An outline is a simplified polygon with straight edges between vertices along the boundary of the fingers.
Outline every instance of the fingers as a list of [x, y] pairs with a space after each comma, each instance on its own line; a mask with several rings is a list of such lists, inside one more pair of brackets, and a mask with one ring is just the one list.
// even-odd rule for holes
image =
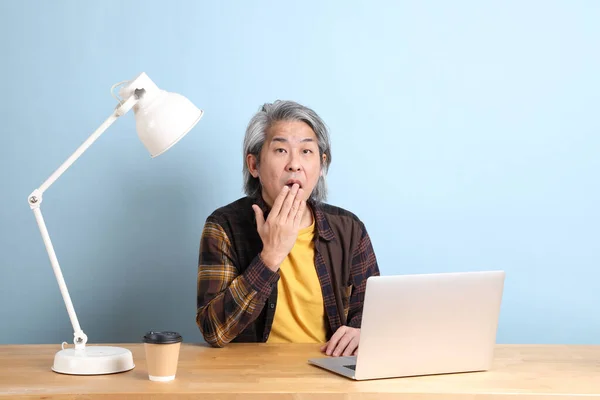
[[341, 326], [333, 335], [328, 342], [321, 346], [321, 351], [326, 353], [327, 355], [336, 357], [341, 356], [350, 356], [357, 355], [360, 338], [360, 329], [352, 328], [345, 326]]
[[254, 210], [257, 224], [257, 230], [261, 231], [265, 221], [263, 213], [261, 209], [256, 205], [252, 205], [252, 209]]
[[296, 218], [300, 213], [300, 218], [304, 211], [302, 204], [304, 202], [304, 190], [300, 188], [298, 184], [294, 184], [291, 189], [288, 186], [284, 186], [275, 201], [272, 209], [269, 218], [274, 218], [278, 217], [283, 224], [289, 221], [296, 222]]
[[282, 206], [287, 196], [290, 189], [288, 186], [284, 186], [283, 188], [275, 200], [271, 211], [270, 216], [273, 215], [274, 217], [279, 215]]
[[333, 356], [336, 357], [340, 356], [347, 348], [353, 338], [353, 336], [349, 334], [346, 334], [342, 336], [342, 337], [339, 341], [336, 347], [333, 351]]
[[345, 328], [346, 327], [342, 326], [334, 333], [328, 343], [326, 350], [326, 355], [331, 356], [339, 341], [343, 336], [345, 332]]
[[[300, 199], [300, 204], [296, 213], [294, 217], [294, 227], [297, 229], [301, 224], [303, 215], [306, 209], [306, 202], [303, 198], [301, 201]], [[297, 198], [299, 197], [301, 196], [297, 196]]]
[[355, 335], [353, 335], [345, 350], [344, 350], [342, 355], [345, 356], [349, 356], [356, 355], [359, 343], [359, 337]]
[[303, 196], [304, 192], [303, 189], [298, 189], [298, 190], [294, 199], [288, 215], [287, 216], [287, 220], [292, 222], [291, 223], [293, 224], [298, 213], [300, 208], [300, 206], [303, 200]]
[[297, 193], [299, 189], [299, 184], [294, 184], [284, 200], [279, 213], [279, 216], [282, 222], [286, 222], [291, 209]]

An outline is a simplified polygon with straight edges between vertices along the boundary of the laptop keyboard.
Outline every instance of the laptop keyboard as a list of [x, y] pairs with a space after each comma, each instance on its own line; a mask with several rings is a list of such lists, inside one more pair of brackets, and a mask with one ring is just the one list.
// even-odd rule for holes
[[356, 367], [356, 365], [344, 365], [344, 367], [355, 371]]

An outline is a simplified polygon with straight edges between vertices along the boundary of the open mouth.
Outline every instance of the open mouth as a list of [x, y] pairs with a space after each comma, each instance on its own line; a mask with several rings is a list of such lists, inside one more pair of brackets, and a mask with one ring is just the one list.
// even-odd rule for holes
[[302, 189], [302, 185], [300, 181], [294, 180], [288, 180], [285, 185], [289, 187], [291, 189], [294, 184], [298, 184], [300, 189], [301, 187]]

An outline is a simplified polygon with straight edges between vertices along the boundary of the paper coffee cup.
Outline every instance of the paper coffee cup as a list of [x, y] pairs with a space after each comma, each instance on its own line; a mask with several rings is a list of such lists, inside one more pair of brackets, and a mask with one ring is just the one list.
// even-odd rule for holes
[[150, 381], [160, 381], [162, 382], [174, 380], [176, 374], [178, 362], [180, 347], [182, 340], [181, 335], [176, 332], [163, 331], [161, 332], [151, 331], [146, 333], [143, 339], [145, 351], [148, 373]]

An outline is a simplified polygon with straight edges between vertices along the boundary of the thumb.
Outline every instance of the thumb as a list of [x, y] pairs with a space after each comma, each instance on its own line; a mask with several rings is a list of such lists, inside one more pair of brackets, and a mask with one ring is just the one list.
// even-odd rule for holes
[[254, 209], [257, 225], [257, 229], [261, 231], [264, 224], [264, 216], [262, 210], [256, 205], [252, 205], [253, 211]]

